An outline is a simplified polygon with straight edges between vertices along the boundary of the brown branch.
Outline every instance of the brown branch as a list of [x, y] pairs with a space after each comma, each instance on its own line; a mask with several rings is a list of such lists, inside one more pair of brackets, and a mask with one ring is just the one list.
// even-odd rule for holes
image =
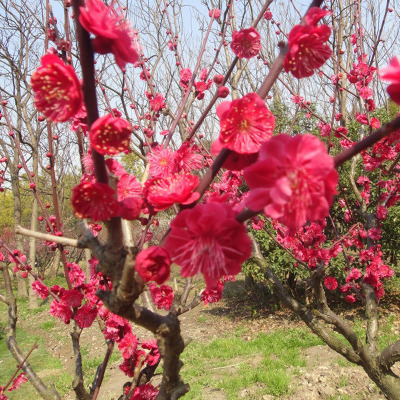
[[145, 359], [143, 355], [142, 354], [139, 358], [139, 362], [134, 371], [134, 375], [130, 389], [128, 395], [128, 399], [130, 399], [132, 397], [133, 393], [139, 382], [140, 371], [144, 362]]
[[89, 228], [84, 230], [83, 237], [78, 242], [78, 246], [84, 248], [89, 248], [100, 263], [96, 266], [96, 272], [101, 272], [118, 282], [121, 275], [124, 263], [124, 256], [126, 253], [123, 248], [117, 248], [101, 244], [99, 240], [95, 237], [93, 235]]
[[75, 322], [74, 325], [74, 329], [71, 333], [72, 342], [73, 346], [73, 350], [75, 361], [75, 375], [74, 379], [72, 383], [72, 387], [75, 392], [76, 396], [78, 400], [91, 400], [91, 397], [87, 391], [85, 387], [83, 375], [82, 364], [82, 359], [80, 347], [80, 337], [82, 330]]
[[[99, 118], [95, 82], [94, 54], [89, 34], [82, 26], [79, 21], [80, 9], [83, 4], [82, 0], [73, 0], [74, 19], [76, 26], [76, 31], [79, 50], [79, 58], [81, 66], [83, 79], [83, 88], [84, 100], [87, 112], [87, 121], [89, 129], [94, 122]], [[108, 176], [103, 155], [100, 154], [92, 148], [92, 155], [95, 171], [96, 180], [101, 183], [108, 183]]]
[[103, 361], [99, 366], [96, 373], [92, 386], [94, 388], [93, 391], [92, 399], [90, 400], [96, 400], [100, 390], [101, 384], [102, 384], [107, 366], [114, 348], [114, 341], [109, 340], [107, 343], [107, 350]]
[[190, 277], [186, 279], [186, 281], [185, 286], [180, 300], [182, 304], [186, 304], [188, 297], [190, 292], [194, 286], [192, 283], [192, 277]]
[[0, 301], [1, 301], [6, 304], [8, 304], [7, 301], [6, 296], [1, 293], [0, 294]]
[[391, 368], [395, 363], [400, 361], [400, 340], [397, 340], [397, 341], [391, 344], [384, 349], [380, 354], [378, 358], [378, 362], [383, 368], [387, 370]]
[[137, 248], [126, 248], [127, 253], [124, 264], [122, 274], [120, 281], [116, 290], [116, 296], [121, 302], [126, 303], [133, 303], [139, 296], [142, 292], [144, 288], [144, 283], [134, 268], [134, 263], [137, 252]]
[[372, 354], [376, 354], [377, 350], [377, 338], [379, 327], [377, 302], [376, 295], [371, 285], [363, 282], [362, 281], [361, 286], [363, 289], [365, 296], [365, 311], [367, 319], [366, 343], [369, 350]]
[[388, 123], [384, 125], [362, 140], [358, 142], [351, 147], [345, 150], [334, 158], [336, 168], [343, 164], [345, 162], [349, 160], [357, 154], [370, 147], [380, 140], [394, 132], [400, 129], [400, 117], [397, 118]]
[[163, 358], [163, 378], [158, 399], [163, 400], [177, 399], [189, 390], [189, 386], [183, 382], [179, 374], [182, 363], [179, 358], [184, 349], [184, 342], [181, 335], [178, 317], [170, 313], [166, 316], [162, 316], [136, 304], [125, 303], [112, 292], [98, 291], [96, 294], [103, 302], [106, 307], [112, 312], [147, 329], [155, 334], [160, 352]]

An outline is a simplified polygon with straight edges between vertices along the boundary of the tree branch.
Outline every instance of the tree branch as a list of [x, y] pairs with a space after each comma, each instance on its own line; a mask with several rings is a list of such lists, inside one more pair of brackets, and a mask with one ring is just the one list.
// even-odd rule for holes
[[387, 370], [391, 368], [395, 363], [400, 361], [400, 340], [397, 340], [397, 341], [392, 344], [391, 344], [384, 349], [380, 354], [378, 358], [378, 362], [383, 368]]
[[82, 358], [80, 348], [80, 336], [82, 329], [77, 326], [76, 321], [74, 324], [74, 329], [71, 333], [72, 342], [75, 361], [75, 375], [74, 379], [72, 383], [72, 387], [75, 392], [76, 396], [78, 400], [91, 400], [91, 397], [87, 391], [84, 384], [83, 372], [82, 367]]
[[64, 246], [70, 246], [78, 248], [82, 248], [79, 243], [78, 240], [44, 233], [39, 232], [30, 230], [22, 227], [21, 226], [17, 226], [14, 233], [29, 237], [31, 237], [46, 241], [54, 242], [60, 244]]

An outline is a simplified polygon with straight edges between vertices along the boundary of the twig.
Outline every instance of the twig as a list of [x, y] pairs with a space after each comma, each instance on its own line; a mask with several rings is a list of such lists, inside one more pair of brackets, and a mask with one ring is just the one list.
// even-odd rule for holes
[[140, 371], [144, 362], [145, 359], [142, 354], [139, 359], [139, 362], [135, 369], [134, 374], [133, 380], [128, 394], [128, 399], [130, 399], [133, 394], [133, 393], [139, 382], [138, 383], [139, 379]]
[[235, 364], [232, 364], [224, 366], [218, 367], [210, 368], [210, 370], [216, 370], [228, 368], [237, 366], [246, 362], [250, 360], [251, 359], [248, 359], [244, 360]]

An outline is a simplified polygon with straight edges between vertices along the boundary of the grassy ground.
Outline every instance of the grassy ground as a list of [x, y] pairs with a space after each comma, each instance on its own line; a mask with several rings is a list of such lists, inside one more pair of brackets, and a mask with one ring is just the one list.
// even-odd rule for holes
[[[28, 359], [33, 368], [47, 385], [53, 384], [57, 390], [62, 395], [70, 391], [72, 378], [64, 369], [61, 361], [57, 358], [51, 355], [47, 349], [43, 338], [40, 331], [32, 332], [28, 332], [19, 328], [17, 331], [17, 340], [23, 353], [27, 354], [37, 340], [38, 348], [34, 350], [32, 354]], [[5, 326], [3, 317], [5, 313], [3, 304], [0, 309], [1, 318], [0, 325], [0, 384], [5, 385], [13, 375], [16, 369], [17, 363], [9, 351], [6, 344], [5, 337]], [[8, 398], [11, 400], [38, 398], [38, 394], [29, 382], [22, 386], [19, 390], [7, 393]], [[52, 321], [42, 323], [48, 327]]]
[[[23, 353], [27, 354], [37, 340], [37, 348], [32, 353], [28, 360], [39, 377], [48, 385], [53, 384], [62, 397], [71, 391], [72, 375], [66, 371], [66, 364], [47, 347], [49, 335], [59, 341], [70, 345], [69, 333], [62, 335], [60, 329], [60, 323], [48, 313], [49, 301], [38, 299], [39, 307], [34, 310], [28, 309], [28, 299], [17, 299], [18, 312], [17, 335], [17, 341]], [[14, 373], [17, 367], [17, 362], [9, 351], [5, 340], [8, 315], [6, 305], [0, 302], [0, 386], [7, 383]], [[83, 366], [86, 382], [92, 382], [97, 368], [104, 358], [104, 351], [99, 354], [92, 354], [87, 347], [83, 346], [81, 350], [83, 361]], [[28, 382], [12, 393], [7, 391], [7, 395], [10, 400], [35, 399], [40, 398], [32, 385]], [[121, 354], [117, 351], [112, 354], [111, 362], [121, 359]], [[27, 329], [30, 320], [35, 322], [31, 330]], [[57, 277], [50, 285], [59, 283]], [[61, 329], [66, 329], [63, 324]]]
[[[181, 371], [184, 382], [189, 382], [192, 390], [183, 398], [201, 400], [226, 400], [242, 398], [258, 400], [269, 395], [279, 399], [296, 399], [298, 386], [306, 373], [314, 375], [318, 365], [310, 364], [317, 352], [321, 353], [322, 342], [299, 323], [290, 319], [288, 314], [283, 312], [274, 320], [270, 312], [254, 314], [254, 310], [260, 310], [260, 298], [256, 297], [251, 302], [240, 282], [234, 282], [220, 303], [204, 308], [200, 307], [183, 316], [182, 326], [188, 328], [187, 336], [194, 338], [185, 350], [182, 357], [184, 365]], [[25, 355], [38, 339], [38, 347], [29, 359], [35, 370], [46, 384], [52, 383], [62, 396], [71, 392], [72, 377], [66, 370], [66, 363], [73, 370], [71, 355], [70, 329], [48, 313], [49, 305], [48, 301], [39, 300], [39, 308], [33, 311], [28, 309], [28, 301], [19, 299], [18, 341]], [[96, 369], [104, 355], [104, 339], [97, 326], [83, 332], [82, 355], [85, 381], [88, 385], [93, 379]], [[0, 385], [6, 384], [16, 369], [16, 362], [8, 350], [5, 341], [5, 330], [7, 323], [7, 307], [0, 302]], [[334, 355], [326, 366], [327, 370], [343, 370], [334, 375], [334, 381], [325, 383], [339, 391], [342, 387], [348, 392], [358, 373], [350, 363]], [[381, 333], [378, 347], [383, 348], [398, 337], [398, 323], [396, 314], [386, 313], [381, 325]], [[7, 394], [11, 400], [34, 399], [40, 398], [28, 382], [20, 390]], [[113, 381], [119, 394], [123, 383], [127, 380], [118, 370], [117, 362], [112, 370], [107, 372], [105, 386], [110, 386]], [[355, 328], [360, 337], [365, 337], [365, 322], [355, 310], [352, 314], [348, 311], [344, 316]], [[333, 397], [325, 396], [325, 400], [345, 400], [372, 399], [368, 393], [350, 397], [345, 393]], [[110, 363], [121, 359], [120, 352], [116, 348]], [[241, 304], [244, 298], [250, 306], [246, 308]], [[108, 400], [115, 396], [109, 395], [99, 400]], [[318, 374], [323, 377], [326, 372], [317, 370]], [[270, 304], [266, 302], [265, 310], [270, 309]], [[56, 280], [49, 285], [63, 283]], [[115, 394], [113, 386], [108, 393]], [[54, 351], [54, 345], [62, 344]], [[318, 382], [309, 381], [311, 386]], [[348, 371], [354, 373], [349, 378]], [[305, 387], [304, 391], [310, 391], [309, 387]], [[322, 350], [323, 359], [327, 358]], [[96, 329], [98, 337], [94, 335]]]
[[[291, 374], [296, 374], [296, 368], [305, 366], [305, 359], [299, 355], [302, 349], [323, 343], [318, 338], [302, 329], [282, 331], [278, 330], [272, 333], [260, 334], [254, 340], [247, 340], [244, 329], [240, 329], [208, 344], [193, 343], [188, 346], [183, 355], [184, 366], [181, 372], [185, 381], [190, 382], [191, 389], [184, 399], [202, 399], [203, 388], [208, 388], [212, 391], [222, 390], [230, 400], [240, 398], [239, 394], [244, 389], [253, 387], [253, 391], [248, 398], [260, 399], [265, 394], [279, 396], [288, 393]], [[295, 367], [290, 374], [288, 371], [289, 366]]]

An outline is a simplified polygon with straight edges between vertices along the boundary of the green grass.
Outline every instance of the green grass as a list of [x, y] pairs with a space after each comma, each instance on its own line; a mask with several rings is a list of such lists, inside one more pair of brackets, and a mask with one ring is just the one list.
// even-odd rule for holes
[[337, 364], [342, 367], [349, 367], [354, 365], [343, 357], [339, 357], [341, 358], [336, 359]]
[[260, 334], [254, 339], [249, 341], [240, 337], [246, 332], [241, 329], [234, 333], [207, 344], [193, 343], [185, 350], [182, 357], [184, 365], [181, 371], [184, 381], [190, 382], [191, 389], [184, 399], [201, 399], [203, 389], [208, 388], [219, 389], [225, 393], [228, 399], [237, 399], [242, 391], [247, 388], [252, 388], [251, 394], [256, 400], [266, 394], [278, 396], [288, 393], [291, 376], [288, 370], [289, 366], [295, 367], [292, 372], [296, 374], [296, 368], [305, 366], [305, 359], [300, 355], [301, 349], [322, 344], [320, 340], [305, 330], [300, 329], [283, 331], [281, 330], [266, 334]]
[[[69, 374], [62, 372], [63, 368], [61, 361], [57, 358], [52, 356], [47, 350], [44, 340], [39, 336], [25, 331], [21, 329], [17, 329], [17, 341], [23, 353], [27, 354], [37, 340], [38, 348], [34, 350], [29, 358], [29, 361], [35, 371], [47, 385], [53, 383], [59, 391], [62, 396], [70, 391], [72, 378]], [[12, 376], [16, 369], [17, 362], [8, 350], [3, 334], [0, 343], [0, 360], [2, 360], [0, 371], [0, 381], [2, 385], [6, 384]], [[31, 399], [38, 398], [38, 394], [29, 382], [22, 386], [19, 390], [11, 392], [7, 392], [7, 395], [10, 400], [25, 399]]]
[[51, 331], [54, 327], [55, 325], [54, 320], [49, 320], [44, 322], [39, 325], [40, 329], [47, 331]]
[[339, 388], [347, 386], [349, 382], [349, 380], [348, 376], [344, 375], [342, 377], [341, 375], [340, 381], [339, 379], [338, 386]]
[[[81, 346], [82, 364], [82, 368], [84, 372], [84, 376], [85, 382], [88, 385], [92, 383], [98, 366], [102, 363], [106, 351], [105, 347], [100, 356], [92, 358], [90, 356], [89, 351], [87, 346]], [[109, 365], [116, 361], [120, 360], [122, 364], [122, 358], [121, 354], [116, 346], [115, 346], [112, 354], [109, 361]], [[105, 377], [107, 380], [108, 374], [108, 370], [107, 369]]]

